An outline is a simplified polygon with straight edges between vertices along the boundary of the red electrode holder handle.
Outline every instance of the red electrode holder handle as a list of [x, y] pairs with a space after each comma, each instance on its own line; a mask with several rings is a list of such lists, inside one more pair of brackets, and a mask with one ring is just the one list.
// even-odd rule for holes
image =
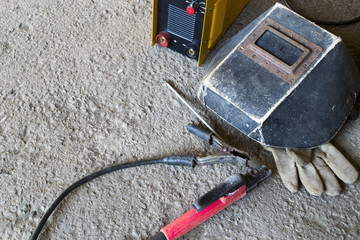
[[229, 196], [223, 197], [219, 199], [206, 208], [199, 212], [198, 212], [193, 208], [177, 219], [160, 230], [166, 236], [167, 240], [173, 240], [178, 238], [191, 230], [196, 227], [222, 210], [233, 203], [246, 195], [246, 186], [243, 186]]
[[174, 221], [169, 224], [160, 230], [151, 240], [174, 240], [185, 234], [202, 223], [230, 205], [243, 197], [260, 183], [271, 175], [271, 170], [266, 168], [266, 166], [262, 166], [248, 172], [246, 175], [236, 174], [230, 177], [200, 198], [193, 204], [193, 208]]

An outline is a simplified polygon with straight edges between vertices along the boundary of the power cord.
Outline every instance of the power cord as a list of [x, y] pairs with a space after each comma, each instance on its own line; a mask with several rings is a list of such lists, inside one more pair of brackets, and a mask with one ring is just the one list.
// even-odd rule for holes
[[49, 208], [44, 215], [35, 230], [33, 234], [30, 238], [30, 240], [36, 240], [40, 234], [46, 222], [50, 216], [63, 199], [67, 196], [74, 190], [84, 184], [92, 180], [105, 174], [113, 172], [119, 170], [141, 166], [158, 164], [177, 165], [194, 167], [194, 163], [195, 159], [194, 157], [184, 156], [185, 157], [179, 156], [172, 156], [167, 158], [152, 160], [144, 160], [111, 166], [88, 175], [77, 181], [64, 190], [56, 199]]

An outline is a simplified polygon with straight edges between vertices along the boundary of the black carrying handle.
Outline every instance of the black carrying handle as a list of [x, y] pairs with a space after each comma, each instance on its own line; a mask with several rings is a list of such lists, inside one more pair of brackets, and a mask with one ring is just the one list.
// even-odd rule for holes
[[198, 137], [207, 142], [211, 145], [213, 144], [213, 140], [212, 136], [215, 134], [210, 131], [206, 130], [194, 125], [190, 124], [188, 125], [187, 126], [187, 130], [192, 134]]

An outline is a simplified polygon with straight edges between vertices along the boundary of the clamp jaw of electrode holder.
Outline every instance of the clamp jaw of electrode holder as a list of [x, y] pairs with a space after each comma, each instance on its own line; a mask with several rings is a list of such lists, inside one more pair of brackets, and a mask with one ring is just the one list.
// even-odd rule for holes
[[198, 158], [197, 157], [195, 161], [195, 165], [201, 166], [219, 163], [237, 163], [242, 165], [252, 170], [252, 168], [247, 164], [250, 159], [249, 154], [231, 146], [227, 144], [218, 136], [214, 133], [203, 129], [194, 125], [189, 124], [186, 129], [191, 133], [212, 145], [216, 145], [221, 147], [221, 152], [217, 154]]

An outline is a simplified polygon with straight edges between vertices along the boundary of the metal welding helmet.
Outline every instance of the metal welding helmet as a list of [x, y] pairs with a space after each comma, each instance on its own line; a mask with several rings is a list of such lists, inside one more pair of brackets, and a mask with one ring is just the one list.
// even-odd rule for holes
[[323, 29], [280, 4], [276, 4], [228, 41], [213, 58], [209, 65], [208, 71], [201, 83], [198, 95], [203, 104], [243, 133], [262, 144], [275, 147], [298, 148], [313, 148], [327, 142], [333, 138], [347, 119], [355, 103], [359, 87], [360, 74], [340, 38]]

